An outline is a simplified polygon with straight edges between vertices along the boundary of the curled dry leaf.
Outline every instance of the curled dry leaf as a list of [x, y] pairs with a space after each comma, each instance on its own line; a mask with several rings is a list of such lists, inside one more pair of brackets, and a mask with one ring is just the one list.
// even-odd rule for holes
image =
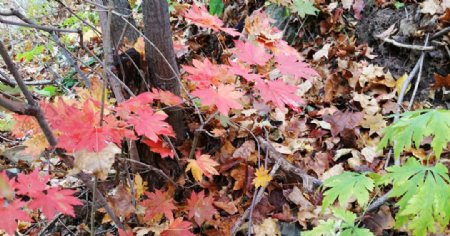
[[82, 151], [76, 152], [73, 154], [74, 158], [74, 168], [70, 172], [72, 174], [76, 174], [82, 171], [93, 174], [102, 180], [106, 179], [109, 171], [114, 162], [115, 154], [119, 154], [122, 150], [113, 143], [109, 143], [106, 147], [99, 152], [89, 152], [84, 150]]

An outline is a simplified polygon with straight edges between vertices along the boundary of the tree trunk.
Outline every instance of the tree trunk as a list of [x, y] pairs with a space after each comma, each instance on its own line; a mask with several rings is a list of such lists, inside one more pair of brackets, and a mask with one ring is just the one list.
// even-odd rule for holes
[[[119, 15], [113, 14], [111, 21], [111, 37], [115, 48], [117, 48], [124, 38], [127, 38], [129, 42], [135, 42], [139, 36], [139, 33], [125, 22]], [[114, 11], [115, 11], [124, 15], [131, 16], [126, 19], [134, 26], [136, 26], [135, 21], [131, 14], [131, 9], [128, 0], [113, 0], [114, 7]], [[109, 5], [108, 4], [108, 0], [103, 0], [105, 6]]]
[[[177, 95], [180, 95], [180, 84], [177, 78], [179, 74], [179, 70], [177, 65], [173, 47], [172, 36], [170, 25], [167, 0], [143, 0], [144, 34], [154, 45], [146, 42], [145, 48], [151, 84], [157, 88], [169, 91]], [[169, 116], [168, 121], [174, 129], [177, 139], [177, 143], [184, 141], [185, 131], [184, 116], [182, 111], [178, 108], [171, 108], [166, 110]]]

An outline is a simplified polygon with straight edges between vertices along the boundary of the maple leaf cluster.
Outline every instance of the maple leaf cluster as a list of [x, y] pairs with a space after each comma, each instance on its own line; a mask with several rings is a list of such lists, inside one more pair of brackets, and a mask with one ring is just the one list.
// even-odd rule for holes
[[[36, 169], [29, 174], [19, 173], [17, 177], [10, 180], [4, 172], [0, 172], [0, 182], [6, 183], [6, 187], [0, 194], [0, 225], [0, 229], [13, 236], [18, 225], [18, 221], [31, 222], [34, 220], [30, 217], [31, 212], [41, 212], [50, 222], [55, 216], [57, 212], [74, 217], [75, 213], [73, 207], [77, 205], [82, 205], [82, 202], [73, 196], [75, 190], [63, 189], [58, 186], [51, 187], [47, 184], [51, 177], [49, 174], [42, 174]], [[7, 192], [9, 194], [3, 194]]]
[[[242, 109], [246, 104], [242, 101], [245, 94], [240, 87], [245, 83], [252, 85], [255, 90], [253, 99], [260, 100], [277, 108], [285, 110], [287, 106], [294, 109], [304, 104], [303, 100], [296, 94], [301, 77], [306, 79], [320, 75], [305, 62], [297, 51], [276, 35], [277, 29], [271, 26], [269, 18], [263, 13], [259, 13], [247, 20], [246, 27], [249, 35], [246, 41], [240, 40], [235, 41], [235, 48], [231, 50], [235, 57], [229, 59], [228, 64], [214, 64], [207, 57], [202, 61], [194, 59], [193, 66], [183, 65], [183, 69], [189, 74], [185, 78], [196, 86], [192, 94], [200, 99], [202, 104], [211, 107], [215, 106], [220, 114], [226, 116], [234, 109]], [[208, 24], [198, 21], [192, 21], [197, 25], [217, 30], [216, 24]], [[194, 5], [190, 10], [196, 12], [199, 7]], [[257, 40], [262, 37], [272, 40]], [[245, 81], [236, 81], [237, 78], [243, 78]], [[207, 14], [202, 11], [202, 15]]]
[[[126, 139], [135, 140], [140, 136], [145, 137], [144, 142], [161, 154], [165, 157], [168, 156], [173, 157], [174, 153], [169, 151], [165, 143], [160, 139], [160, 135], [165, 135], [170, 137], [174, 136], [173, 128], [166, 122], [167, 115], [162, 111], [155, 111], [151, 105], [156, 101], [170, 105], [180, 105], [183, 101], [178, 97], [169, 92], [153, 89], [152, 91], [143, 93], [120, 104], [116, 107], [106, 104], [104, 108], [104, 113], [102, 122], [100, 122], [101, 102], [93, 98], [81, 99], [80, 100], [59, 98], [56, 102], [41, 102], [41, 106], [50, 125], [57, 139], [57, 147], [65, 150], [70, 153], [74, 153], [82, 151], [93, 152], [100, 152], [112, 143], [120, 147], [122, 140]], [[35, 118], [30, 116], [20, 115], [15, 115], [16, 123], [11, 133], [18, 138], [30, 137], [24, 144], [28, 147], [26, 151], [31, 154], [38, 155], [44, 150], [48, 148], [48, 144]]]

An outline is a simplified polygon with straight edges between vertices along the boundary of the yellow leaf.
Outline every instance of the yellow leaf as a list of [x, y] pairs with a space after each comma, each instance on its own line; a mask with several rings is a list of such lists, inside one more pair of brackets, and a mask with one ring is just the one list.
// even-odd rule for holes
[[254, 178], [252, 183], [254, 184], [256, 188], [261, 187], [266, 187], [268, 183], [272, 180], [272, 176], [269, 175], [269, 171], [264, 168], [265, 167], [261, 167], [256, 170], [255, 175], [256, 177]]
[[145, 55], [145, 42], [143, 37], [139, 37], [134, 45], [134, 47], [139, 53], [140, 54], [141, 54], [143, 58]]
[[219, 164], [210, 158], [210, 155], [198, 155], [200, 154], [196, 155], [196, 160], [188, 160], [188, 164], [186, 170], [187, 173], [190, 170], [193, 176], [196, 181], [201, 181], [204, 174], [206, 176], [211, 179], [212, 175], [220, 175], [214, 167], [219, 165]]
[[[396, 87], [397, 95], [399, 95], [403, 86], [403, 85], [408, 77], [408, 75], [406, 72], [405, 74], [398, 78], [396, 82]], [[405, 92], [405, 94], [408, 92], [411, 86], [410, 84], [409, 84]]]
[[147, 188], [147, 181], [143, 181], [142, 177], [138, 174], [136, 174], [134, 180], [135, 192], [136, 198], [140, 199], [139, 198], [143, 195]]

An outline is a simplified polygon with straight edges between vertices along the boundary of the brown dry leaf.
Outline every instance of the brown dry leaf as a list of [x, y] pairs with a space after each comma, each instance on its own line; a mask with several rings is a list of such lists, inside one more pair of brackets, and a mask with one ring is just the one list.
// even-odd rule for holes
[[247, 140], [238, 148], [234, 151], [233, 156], [234, 158], [238, 157], [246, 159], [248, 159], [250, 155], [254, 152], [255, 152], [255, 144], [254, 140]]
[[395, 221], [390, 210], [389, 206], [383, 205], [382, 205], [377, 213], [370, 213], [364, 216], [363, 222], [365, 226], [369, 229], [376, 235], [383, 235], [384, 230], [388, 230], [393, 228], [395, 224]]
[[262, 223], [258, 225], [254, 225], [253, 228], [255, 235], [256, 236], [272, 236], [281, 235], [281, 233], [277, 223], [277, 220], [275, 220], [272, 218], [265, 218]]
[[301, 208], [309, 208], [313, 206], [310, 201], [306, 199], [303, 195], [303, 194], [297, 186], [295, 186], [289, 194], [288, 193], [287, 199]]
[[435, 84], [431, 87], [436, 90], [436, 89], [445, 88], [450, 89], [450, 74], [445, 75], [447, 76], [442, 76], [436, 73], [434, 74]]
[[397, 103], [391, 101], [387, 101], [384, 105], [383, 103], [382, 114], [384, 114], [385, 115], [391, 113], [395, 113], [395, 110], [396, 112], [398, 106]]
[[344, 171], [343, 165], [344, 164], [340, 163], [336, 165], [335, 165], [324, 173], [323, 174], [320, 178], [320, 180], [324, 181], [329, 178], [336, 175], [342, 174]]
[[331, 44], [332, 43], [329, 43], [325, 44], [322, 48], [313, 55], [313, 60], [316, 61], [320, 61], [320, 59], [324, 57], [328, 59], [328, 54], [330, 50]]
[[226, 212], [230, 215], [233, 215], [238, 212], [238, 210], [236, 206], [233, 202], [223, 202], [215, 201], [217, 202], [213, 202], [213, 205], [218, 208], [225, 211]]
[[132, 196], [131, 195], [127, 190], [127, 188], [122, 185], [119, 185], [115, 190], [115, 192], [112, 196], [108, 196], [108, 201], [116, 215], [117, 215], [121, 217], [128, 218], [134, 211], [135, 210], [131, 200]]
[[348, 111], [344, 112], [340, 111], [336, 111], [333, 115], [327, 115], [323, 116], [323, 120], [331, 124], [331, 132], [334, 138], [336, 136], [345, 129], [353, 129], [357, 127], [362, 122], [363, 118], [363, 113], [361, 112], [352, 112]]
[[377, 147], [375, 146], [365, 146], [361, 151], [362, 156], [364, 157], [367, 162], [372, 163], [376, 157], [379, 157], [383, 155], [383, 151], [381, 150], [377, 150]]
[[378, 77], [380, 77], [384, 76], [383, 67], [372, 65], [374, 64], [369, 64], [369, 65], [363, 68], [360, 76], [358, 80], [361, 87], [365, 87], [366, 83], [371, 82]]
[[382, 132], [385, 127], [386, 127], [387, 123], [383, 116], [379, 113], [375, 115], [371, 115], [367, 114], [364, 116], [364, 120], [361, 122], [361, 126], [369, 129], [369, 135], [373, 135], [371, 134], [376, 133], [380, 136]]
[[377, 35], [374, 36], [380, 38], [382, 38], [380, 39], [388, 38], [395, 33], [397, 29], [395, 28], [395, 24], [392, 24], [388, 29], [381, 33]]
[[355, 92], [354, 94], [353, 92], [353, 100], [359, 102], [365, 114], [372, 115], [376, 114], [380, 109], [380, 108], [376, 99], [370, 96], [363, 94], [359, 94]]
[[438, 0], [425, 0], [424, 2], [420, 3], [421, 8], [420, 11], [421, 13], [433, 15], [437, 13], [442, 13], [443, 11], [442, 6], [441, 8], [440, 1]]
[[22, 144], [26, 146], [26, 148], [24, 151], [25, 154], [29, 154], [33, 156], [34, 157], [36, 157], [42, 153], [49, 145], [47, 140], [44, 134], [42, 133], [38, 133], [27, 140]]
[[84, 150], [77, 152], [73, 154], [74, 158], [74, 168], [69, 172], [72, 174], [76, 174], [82, 171], [93, 174], [102, 180], [106, 179], [109, 171], [115, 159], [115, 154], [119, 154], [122, 150], [113, 143], [109, 143], [104, 149], [99, 152], [88, 152]]
[[245, 187], [245, 183], [247, 178], [247, 165], [243, 164], [240, 164], [238, 168], [234, 168], [231, 172], [230, 174], [235, 180], [234, 187], [233, 185], [233, 190], [237, 191], [238, 190], [242, 189]]

